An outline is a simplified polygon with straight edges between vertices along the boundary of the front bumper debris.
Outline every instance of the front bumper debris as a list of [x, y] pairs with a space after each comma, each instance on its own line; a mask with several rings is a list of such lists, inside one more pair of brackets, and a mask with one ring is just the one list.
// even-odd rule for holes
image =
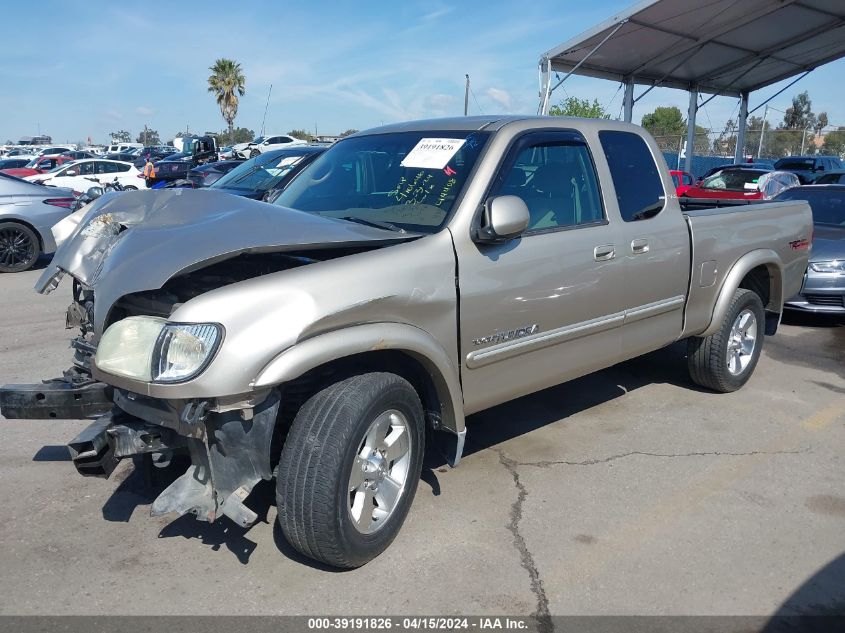
[[111, 398], [111, 388], [102, 382], [90, 381], [83, 383], [76, 383], [63, 379], [53, 379], [42, 383], [30, 384], [11, 384], [0, 387], [0, 412], [6, 419], [81, 419], [97, 417], [109, 411], [113, 405]]
[[192, 461], [188, 469], [159, 495], [152, 504], [151, 515], [156, 516], [174, 512], [184, 515], [191, 512], [200, 520], [212, 522], [224, 514], [243, 527], [251, 526], [258, 516], [243, 503], [259, 480], [272, 478], [271, 454], [275, 424], [280, 402], [279, 393], [273, 392], [251, 412], [251, 417], [245, 416], [243, 410], [204, 414], [202, 403], [186, 403], [181, 413], [169, 402], [116, 390], [113, 398], [118, 407], [95, 421], [68, 445], [72, 459], [79, 473], [85, 476], [109, 477], [121, 459], [135, 455], [152, 453], [155, 461], [167, 463], [174, 453], [188, 453]]

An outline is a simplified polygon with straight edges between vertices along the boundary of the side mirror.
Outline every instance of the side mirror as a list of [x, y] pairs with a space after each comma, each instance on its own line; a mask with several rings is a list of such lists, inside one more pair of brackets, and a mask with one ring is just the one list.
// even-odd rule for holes
[[520, 197], [511, 195], [494, 197], [486, 202], [484, 212], [484, 226], [478, 229], [473, 240], [480, 243], [501, 243], [517, 237], [523, 233], [530, 223], [530, 213], [525, 203]]
[[270, 189], [262, 195], [262, 200], [269, 203], [274, 203], [281, 193], [283, 189]]

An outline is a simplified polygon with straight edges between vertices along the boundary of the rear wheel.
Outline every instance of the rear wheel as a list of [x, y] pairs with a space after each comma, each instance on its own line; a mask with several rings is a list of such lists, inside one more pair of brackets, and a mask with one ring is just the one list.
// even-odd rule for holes
[[0, 226], [0, 272], [10, 273], [26, 271], [34, 265], [40, 253], [40, 247], [37, 235], [27, 226], [14, 222], [2, 222]]
[[691, 379], [701, 386], [724, 393], [735, 391], [746, 383], [756, 367], [763, 346], [765, 316], [761, 298], [751, 290], [739, 288], [735, 293], [728, 310], [717, 332], [707, 337], [696, 337], [688, 339], [688, 366]]
[[397, 535], [407, 515], [418, 484], [424, 447], [424, 416], [419, 398], [413, 387], [401, 377], [387, 373], [366, 373], [335, 383], [311, 397], [298, 412], [285, 442], [277, 473], [277, 500], [279, 523], [289, 543], [304, 555], [336, 567], [351, 568], [361, 566], [384, 551]]
[[133, 186], [129, 185], [131, 186], [126, 186], [124, 187], [124, 191], [136, 191], [138, 190], [137, 187]]

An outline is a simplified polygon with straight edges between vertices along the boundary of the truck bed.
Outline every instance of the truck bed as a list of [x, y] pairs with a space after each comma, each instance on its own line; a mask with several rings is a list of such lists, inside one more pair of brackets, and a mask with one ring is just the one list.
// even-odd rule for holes
[[687, 207], [683, 212], [690, 234], [692, 248], [690, 285], [682, 338], [702, 334], [709, 325], [719, 293], [732, 270], [742, 260], [753, 259], [760, 268], [760, 282], [764, 283], [774, 277], [766, 304], [766, 309], [779, 314], [784, 299], [799, 291], [805, 271], [806, 254], [811, 238], [807, 228], [812, 226], [812, 215], [809, 205], [803, 201], [742, 203], [722, 206], [715, 206], [708, 200], [709, 206], [696, 208]]

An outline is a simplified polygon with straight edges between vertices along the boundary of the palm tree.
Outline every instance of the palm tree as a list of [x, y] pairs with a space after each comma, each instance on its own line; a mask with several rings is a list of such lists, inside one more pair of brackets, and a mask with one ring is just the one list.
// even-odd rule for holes
[[233, 123], [237, 113], [239, 102], [238, 95], [245, 96], [245, 77], [242, 72], [241, 65], [233, 60], [224, 58], [216, 59], [214, 65], [210, 68], [212, 75], [208, 77], [209, 91], [215, 93], [216, 99], [221, 111], [222, 116], [228, 125], [229, 137], [233, 132]]

